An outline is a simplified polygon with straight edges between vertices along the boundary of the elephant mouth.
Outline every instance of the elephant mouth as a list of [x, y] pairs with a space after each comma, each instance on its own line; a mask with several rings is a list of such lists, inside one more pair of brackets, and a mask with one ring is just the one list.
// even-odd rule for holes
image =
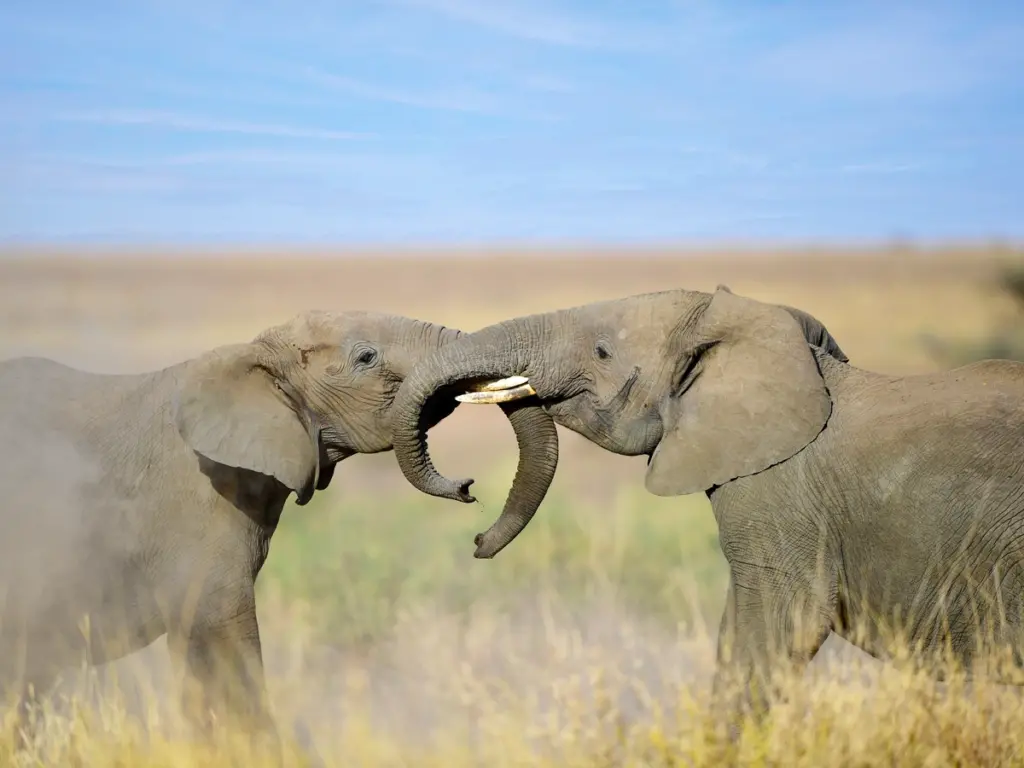
[[550, 396], [540, 396], [527, 376], [515, 375], [500, 379], [474, 383], [469, 386], [469, 390], [455, 396], [456, 401], [469, 404], [499, 404], [508, 403], [531, 397], [538, 397], [541, 407], [551, 416], [560, 420], [572, 421], [581, 408], [581, 399], [590, 400], [585, 411], [592, 412], [599, 421], [613, 421], [617, 411], [625, 406], [638, 382], [641, 374], [640, 367], [634, 367], [629, 376], [617, 392], [604, 403], [598, 402], [595, 394], [587, 389]]
[[[455, 396], [456, 401], [471, 404], [498, 404], [516, 401], [524, 398], [539, 395], [527, 377], [519, 374], [504, 378], [477, 383], [470, 386], [467, 391]], [[610, 408], [628, 398], [639, 379], [642, 370], [636, 365], [622, 386], [610, 399], [606, 407]], [[563, 397], [542, 398], [545, 405], [568, 401], [585, 393], [577, 392]]]
[[599, 400], [594, 392], [589, 389], [585, 389], [566, 396], [544, 400], [541, 405], [552, 417], [569, 419], [575, 415], [582, 419], [584, 414], [590, 414], [590, 418], [601, 424], [604, 429], [611, 430], [615, 421], [626, 408], [640, 379], [641, 371], [639, 367], [634, 367], [629, 376], [617, 392], [605, 401]]
[[356, 454], [356, 451], [349, 448], [338, 445], [324, 445], [321, 462], [325, 464], [337, 464]]
[[[542, 410], [557, 421], [565, 424], [573, 429], [581, 429], [585, 427], [581, 421], [578, 425], [575, 417], [581, 410], [581, 401], [585, 398], [593, 400], [593, 393], [585, 390], [555, 395], [539, 394], [526, 376], [516, 375], [501, 379], [471, 384], [469, 390], [454, 397], [458, 402], [470, 404], [505, 404], [533, 397], [537, 399]], [[588, 411], [597, 410], [592, 406], [582, 408]]]
[[453, 413], [458, 406], [460, 402], [469, 402], [461, 399], [461, 395], [455, 394], [463, 390], [449, 387], [442, 387], [424, 403], [421, 413], [421, 423], [424, 431], [428, 432]]
[[[542, 409], [559, 424], [586, 437], [611, 452], [624, 455], [642, 455], [652, 452], [660, 439], [660, 421], [655, 411], [645, 404], [635, 408], [631, 402], [637, 391], [642, 375], [641, 367], [635, 365], [616, 392], [606, 399], [599, 399], [589, 387], [566, 391], [539, 394], [526, 375], [515, 375], [499, 379], [462, 383], [463, 391], [453, 396], [457, 402], [471, 404], [506, 404], [536, 396]], [[631, 413], [628, 425], [623, 426], [623, 416]]]
[[634, 366], [629, 376], [620, 389], [611, 399], [604, 408], [610, 411], [623, 406], [630, 398], [634, 389], [640, 378], [641, 370], [639, 366]]

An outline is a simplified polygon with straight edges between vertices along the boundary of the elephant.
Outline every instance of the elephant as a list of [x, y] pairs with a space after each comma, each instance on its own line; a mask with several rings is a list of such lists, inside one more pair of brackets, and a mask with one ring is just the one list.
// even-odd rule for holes
[[[1021, 667], [1024, 584], [1024, 362], [983, 361], [944, 372], [894, 376], [854, 367], [821, 322], [806, 313], [744, 297], [721, 285], [712, 292], [674, 290], [638, 295], [507, 320], [466, 335], [422, 361], [405, 381], [395, 400], [393, 443], [398, 464], [413, 486], [432, 495], [466, 502], [471, 480], [452, 481], [438, 474], [429, 457], [420, 414], [455, 391], [459, 401], [536, 411], [613, 453], [647, 457], [645, 489], [658, 497], [705, 493], [710, 501], [729, 575], [725, 607], [720, 625], [713, 687], [734, 735], [742, 712], [759, 722], [769, 710], [771, 673], [784, 666], [800, 672], [833, 632], [877, 659], [890, 661], [909, 647], [916, 662], [942, 658], [976, 677], [980, 637], [998, 644]], [[526, 527], [544, 493], [517, 476], [502, 514], [489, 531], [476, 535], [477, 557], [491, 558]], [[550, 430], [517, 436], [538, 466], [554, 456]], [[1014, 682], [1005, 668], [991, 674], [996, 681]], [[931, 672], [945, 680], [949, 666]]]
[[[331, 483], [337, 464], [352, 455], [390, 451], [391, 403], [402, 381], [420, 359], [460, 337], [460, 330], [383, 313], [310, 311], [260, 333], [251, 342], [224, 345], [159, 371], [124, 376], [86, 372], [40, 356], [0, 361], [0, 437], [9, 454], [0, 463], [0, 490], [5, 498], [0, 527], [0, 682], [24, 704], [26, 690], [42, 691], [83, 656], [90, 666], [116, 660], [165, 636], [184, 692], [182, 702], [199, 732], [209, 734], [211, 712], [281, 744], [266, 696], [254, 590], [287, 498], [293, 492], [300, 507]], [[424, 426], [428, 429], [453, 412], [458, 403], [445, 401], [429, 411]]]

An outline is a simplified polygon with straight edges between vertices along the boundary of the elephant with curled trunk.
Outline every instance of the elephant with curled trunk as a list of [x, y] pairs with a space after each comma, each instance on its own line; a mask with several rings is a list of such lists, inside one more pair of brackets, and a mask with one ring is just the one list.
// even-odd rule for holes
[[[18, 358], [0, 362], [0, 443], [6, 453], [0, 467], [0, 685], [18, 697], [29, 685], [42, 692], [62, 669], [78, 664], [83, 653], [92, 665], [111, 661], [146, 646], [166, 632], [172, 657], [183, 674], [189, 714], [212, 711], [278, 740], [265, 697], [254, 587], [287, 498], [293, 491], [300, 506], [328, 487], [338, 463], [355, 454], [390, 450], [391, 404], [402, 381], [420, 359], [459, 337], [459, 331], [407, 318], [382, 314], [309, 312], [262, 333], [251, 342], [224, 346], [163, 370], [137, 375], [104, 375], [80, 371], [44, 358]], [[426, 411], [425, 427], [438, 423], [458, 405], [449, 398]]]
[[731, 578], [720, 631], [715, 689], [721, 693], [739, 677], [744, 695], [728, 710], [735, 715], [748, 706], [765, 713], [764, 676], [781, 659], [803, 667], [833, 631], [878, 658], [891, 658], [899, 639], [926, 653], [950, 650], [966, 667], [977, 658], [976, 633], [1013, 649], [1020, 663], [1024, 572], [1024, 363], [988, 361], [941, 373], [899, 378], [852, 367], [821, 323], [809, 315], [736, 295], [721, 286], [713, 293], [678, 290], [636, 296], [505, 321], [463, 337], [419, 365], [396, 397], [394, 447], [401, 469], [414, 486], [431, 495], [466, 500], [470, 481], [451, 482], [437, 473], [427, 455], [422, 419], [438, 397], [479, 403], [496, 402], [525, 411], [542, 427], [517, 436], [534, 474], [517, 476], [501, 519], [477, 540], [477, 557], [491, 557], [521, 531], [537, 508], [557, 457], [551, 419], [614, 453], [649, 456], [644, 486], [654, 495], [708, 494]]

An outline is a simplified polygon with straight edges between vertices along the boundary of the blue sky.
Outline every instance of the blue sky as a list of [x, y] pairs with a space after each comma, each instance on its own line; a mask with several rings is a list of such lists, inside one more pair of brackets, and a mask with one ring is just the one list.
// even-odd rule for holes
[[7, 0], [0, 5], [0, 242], [327, 243], [637, 242], [1022, 237], [1024, 223], [1024, 3], [1002, 3], [643, 0], [250, 0]]

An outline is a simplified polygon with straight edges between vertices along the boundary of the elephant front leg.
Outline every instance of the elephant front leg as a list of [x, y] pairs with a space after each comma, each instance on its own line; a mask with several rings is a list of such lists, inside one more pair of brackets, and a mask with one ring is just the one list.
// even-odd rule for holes
[[717, 666], [713, 683], [713, 699], [730, 741], [738, 741], [744, 721], [759, 725], [771, 710], [773, 673], [787, 667], [791, 674], [800, 674], [816, 654], [831, 630], [830, 614], [821, 600], [814, 598], [811, 590], [797, 587], [777, 573], [747, 583], [733, 571], [731, 575], [725, 610], [722, 618], [717, 645]]
[[248, 733], [257, 740], [259, 746], [280, 752], [280, 743], [267, 698], [259, 630], [252, 590], [248, 588], [226, 601], [222, 595], [236, 590], [216, 590], [200, 598], [192, 622], [179, 622], [169, 636], [170, 649], [179, 669], [182, 686], [182, 709], [187, 720], [209, 739], [223, 725], [232, 733]]

